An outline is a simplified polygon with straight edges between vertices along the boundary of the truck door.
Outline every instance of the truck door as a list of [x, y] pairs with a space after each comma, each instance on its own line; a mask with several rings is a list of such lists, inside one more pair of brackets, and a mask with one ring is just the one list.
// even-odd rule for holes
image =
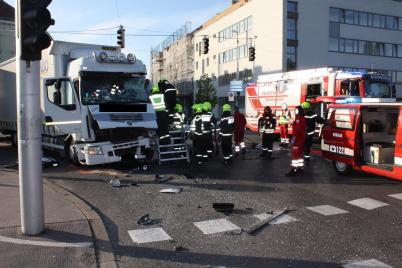
[[[54, 135], [59, 135], [75, 133], [81, 133], [81, 110], [80, 103], [75, 91], [72, 83], [69, 78], [46, 78], [44, 81], [44, 92], [43, 97], [45, 121], [45, 131], [52, 127]], [[46, 134], [52, 134], [51, 132]]]
[[395, 150], [395, 167], [400, 170], [402, 170], [402, 107], [400, 107], [398, 122], [396, 131]]
[[358, 108], [356, 107], [345, 106], [337, 107], [331, 106], [328, 111], [327, 123], [322, 130], [322, 152], [324, 157], [331, 160], [344, 163], [350, 165], [354, 165], [358, 156], [359, 148], [359, 143], [356, 139], [358, 130], [357, 121], [358, 123]]

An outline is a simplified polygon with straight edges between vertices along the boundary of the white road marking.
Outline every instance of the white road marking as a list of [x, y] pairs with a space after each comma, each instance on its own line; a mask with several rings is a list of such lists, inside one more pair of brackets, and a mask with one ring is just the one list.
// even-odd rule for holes
[[387, 196], [391, 197], [401, 200], [402, 200], [402, 193], [398, 193], [400, 194], [395, 194], [389, 195]]
[[[285, 214], [282, 215], [275, 219], [270, 222], [271, 226], [272, 225], [287, 223], [297, 221], [295, 218]], [[257, 218], [260, 220], [264, 220], [273, 216], [271, 214], [263, 213], [261, 214], [255, 215], [253, 216]]]
[[61, 242], [40, 241], [29, 240], [19, 239], [2, 236], [0, 236], [0, 242], [13, 243], [13, 244], [28, 245], [37, 246], [50, 247], [71, 248], [85, 248], [92, 247], [94, 243], [90, 242], [69, 243]]
[[241, 228], [229, 221], [225, 219], [216, 219], [218, 220], [213, 220], [198, 222], [194, 222], [194, 225], [198, 228], [205, 234], [213, 234], [223, 232], [238, 230], [242, 229]]
[[132, 230], [128, 231], [129, 234], [132, 240], [136, 243], [146, 243], [164, 241], [168, 240], [172, 240], [172, 239], [163, 229], [158, 227], [159, 228], [144, 229]]
[[369, 198], [361, 198], [363, 199], [358, 199], [347, 202], [348, 203], [355, 206], [368, 210], [370, 210], [385, 206], [389, 205], [389, 204]]
[[348, 211], [340, 209], [336, 207], [329, 205], [320, 205], [322, 206], [306, 207], [306, 208], [310, 210], [325, 216], [326, 216], [349, 213]]
[[345, 268], [394, 268], [380, 261], [373, 259], [371, 259], [369, 260], [362, 261], [350, 263], [342, 266]]

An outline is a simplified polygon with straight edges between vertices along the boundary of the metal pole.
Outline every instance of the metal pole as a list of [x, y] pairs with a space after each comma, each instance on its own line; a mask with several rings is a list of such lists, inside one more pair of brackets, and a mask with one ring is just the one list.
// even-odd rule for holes
[[17, 71], [16, 75], [17, 87], [17, 110], [18, 144], [19, 176], [21, 223], [22, 232], [27, 235], [39, 235], [44, 229], [44, 206], [42, 176], [42, 159], [41, 136], [41, 128], [42, 124], [41, 120], [40, 99], [40, 61], [27, 62], [20, 59], [21, 53], [20, 32], [20, 17], [19, 13], [21, 0], [16, 0], [16, 61]]
[[[238, 39], [239, 32], [237, 31], [235, 31], [237, 35], [237, 41], [236, 39], [237, 45], [236, 49], [237, 61], [236, 78], [237, 81], [239, 81], [239, 57], [240, 53], [239, 52], [239, 37]], [[238, 90], [236, 93], [236, 106], [239, 107], [240, 105], [240, 93]]]

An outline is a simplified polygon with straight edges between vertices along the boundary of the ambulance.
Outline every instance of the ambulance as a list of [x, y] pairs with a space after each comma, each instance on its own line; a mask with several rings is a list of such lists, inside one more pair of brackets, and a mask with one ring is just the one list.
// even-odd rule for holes
[[[368, 98], [390, 98], [394, 96], [389, 77], [376, 73], [368, 73], [337, 71], [331, 68], [319, 68], [306, 70], [264, 75], [259, 76], [256, 83], [251, 83], [246, 86], [246, 118], [248, 123], [247, 128], [253, 131], [257, 131], [258, 127], [258, 119], [265, 106], [270, 106], [278, 117], [281, 112], [281, 105], [286, 103], [294, 119], [294, 108], [305, 101], [312, 102], [312, 109], [323, 118], [327, 109], [327, 102], [317, 102], [316, 99], [323, 96], [328, 97], [341, 96], [345, 97], [354, 96]], [[291, 126], [288, 133], [292, 134]], [[276, 131], [279, 134], [279, 125]]]
[[348, 97], [350, 98], [338, 99], [332, 104], [328, 106], [327, 124], [323, 127], [322, 132], [321, 148], [323, 157], [332, 161], [336, 172], [342, 175], [348, 175], [352, 170], [356, 170], [378, 175], [402, 181], [402, 103], [392, 99]]

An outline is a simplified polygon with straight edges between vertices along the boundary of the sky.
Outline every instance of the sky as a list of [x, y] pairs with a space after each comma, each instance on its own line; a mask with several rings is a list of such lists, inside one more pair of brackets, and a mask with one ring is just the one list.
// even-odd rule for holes
[[[191, 30], [195, 29], [218, 13], [230, 6], [232, 0], [150, 0], [146, 1], [129, 0], [54, 0], [48, 7], [56, 24], [48, 29], [54, 40], [58, 40], [87, 43], [93, 43], [105, 45], [116, 45], [117, 37], [116, 33], [118, 25], [122, 25], [126, 28], [125, 48], [122, 52], [129, 53], [134, 53], [138, 59], [141, 59], [148, 67], [150, 62], [150, 46], [155, 47], [164, 40], [168, 36], [127, 36], [127, 34], [162, 35], [168, 35], [174, 32], [187, 22], [191, 22]], [[91, 33], [96, 33], [91, 35], [83, 34], [77, 34], [55, 33], [62, 31], [77, 31], [83, 31], [91, 30]], [[4, 0], [10, 5], [15, 6], [15, 0]], [[102, 29], [116, 27], [116, 28], [100, 31], [92, 31]], [[113, 34], [111, 35], [98, 35], [100, 34]]]

